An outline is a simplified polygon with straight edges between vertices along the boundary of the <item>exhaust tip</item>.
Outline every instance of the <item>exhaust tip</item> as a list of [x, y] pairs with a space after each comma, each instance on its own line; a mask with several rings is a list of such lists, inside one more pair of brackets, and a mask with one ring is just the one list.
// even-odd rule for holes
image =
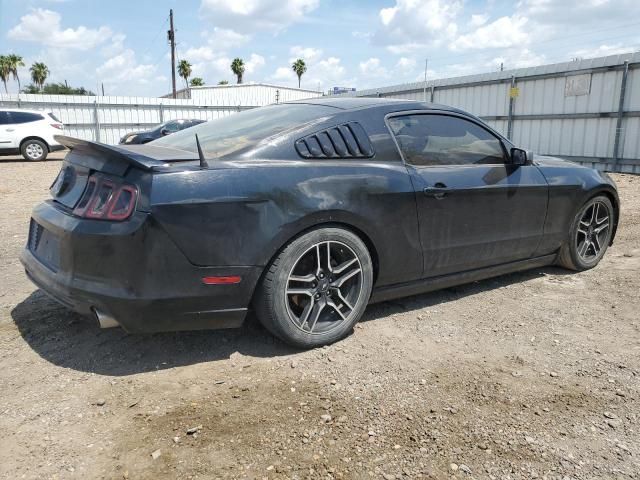
[[100, 328], [104, 329], [108, 328], [112, 328], [120, 326], [119, 322], [116, 319], [109, 315], [96, 309], [94, 309]]

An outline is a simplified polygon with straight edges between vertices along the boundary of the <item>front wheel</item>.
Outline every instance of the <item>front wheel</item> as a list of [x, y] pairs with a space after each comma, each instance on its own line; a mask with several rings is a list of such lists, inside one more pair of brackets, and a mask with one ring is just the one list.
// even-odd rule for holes
[[25, 141], [21, 146], [21, 153], [24, 158], [29, 161], [42, 161], [46, 159], [48, 153], [48, 149], [47, 145], [43, 142], [39, 140], [34, 139], [30, 139]]
[[350, 231], [339, 228], [321, 228], [302, 235], [288, 244], [272, 262], [265, 273], [256, 293], [254, 304], [258, 318], [269, 331], [286, 342], [297, 347], [310, 348], [330, 344], [346, 336], [363, 314], [370, 296], [373, 282], [373, 271], [371, 258], [366, 246], [359, 237]]
[[615, 213], [611, 201], [605, 196], [601, 195], [593, 198], [586, 202], [575, 217], [570, 228], [569, 235], [559, 255], [558, 263], [566, 268], [581, 271], [595, 267], [603, 257], [611, 240], [612, 231], [615, 219]]

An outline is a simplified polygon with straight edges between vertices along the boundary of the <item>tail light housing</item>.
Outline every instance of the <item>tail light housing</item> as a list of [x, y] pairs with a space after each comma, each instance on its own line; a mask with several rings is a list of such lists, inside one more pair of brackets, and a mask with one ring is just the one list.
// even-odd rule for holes
[[134, 210], [138, 197], [138, 190], [135, 186], [124, 183], [120, 183], [97, 175], [91, 175], [88, 179], [86, 187], [83, 195], [73, 211], [74, 214], [81, 217], [101, 220], [122, 221], [130, 217]]
[[62, 124], [58, 123], [52, 123], [49, 125], [57, 129], [62, 130], [63, 130], [64, 126]]

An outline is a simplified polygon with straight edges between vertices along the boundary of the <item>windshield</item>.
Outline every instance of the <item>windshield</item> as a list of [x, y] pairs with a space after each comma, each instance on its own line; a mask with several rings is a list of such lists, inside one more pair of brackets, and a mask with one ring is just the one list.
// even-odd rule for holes
[[254, 148], [263, 140], [317, 119], [334, 114], [338, 112], [335, 108], [326, 106], [305, 104], [281, 104], [257, 108], [234, 114], [201, 124], [155, 141], [154, 145], [196, 152], [195, 134], [197, 134], [204, 154], [206, 158], [218, 158], [245, 152]]

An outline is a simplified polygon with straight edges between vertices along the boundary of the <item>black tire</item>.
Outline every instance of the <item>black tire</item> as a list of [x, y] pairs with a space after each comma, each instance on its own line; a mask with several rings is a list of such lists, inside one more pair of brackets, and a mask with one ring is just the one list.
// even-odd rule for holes
[[[578, 211], [571, 224], [567, 238], [559, 253], [557, 264], [570, 270], [583, 271], [595, 267], [603, 257], [609, 245], [615, 222], [615, 211], [609, 198], [603, 195], [599, 195], [587, 201]], [[594, 211], [596, 216], [595, 223], [586, 225], [589, 221], [593, 221]]]
[[[348, 230], [332, 227], [313, 230], [295, 239], [285, 246], [267, 268], [256, 291], [254, 306], [258, 319], [270, 332], [290, 345], [302, 348], [312, 348], [333, 343], [348, 335], [364, 312], [370, 297], [373, 281], [373, 269], [370, 255], [366, 246], [358, 236]], [[308, 292], [304, 294], [290, 293], [294, 290]], [[345, 270], [338, 272], [342, 267], [350, 263]], [[304, 277], [303, 281], [295, 280]], [[332, 262], [332, 267], [326, 266]]]
[[40, 140], [32, 139], [24, 141], [21, 145], [21, 153], [25, 160], [30, 161], [42, 161], [46, 159], [48, 154], [48, 148], [47, 144]]

